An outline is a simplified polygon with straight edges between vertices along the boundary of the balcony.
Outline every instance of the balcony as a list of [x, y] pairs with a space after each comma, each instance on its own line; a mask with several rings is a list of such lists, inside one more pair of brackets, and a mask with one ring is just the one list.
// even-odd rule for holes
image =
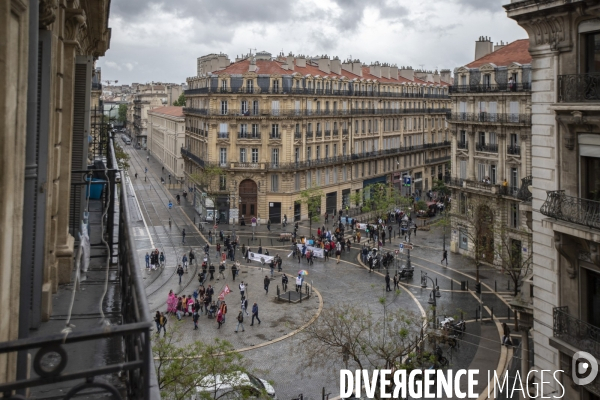
[[301, 139], [302, 137], [302, 133], [300, 132], [295, 132], [294, 134], [294, 138], [297, 139]]
[[281, 134], [279, 133], [271, 133], [270, 135], [270, 139], [281, 139]]
[[325, 137], [330, 137], [331, 135], [331, 130], [325, 130]]
[[322, 131], [321, 130], [317, 130], [316, 132], [316, 136], [317, 138], [321, 138], [323, 135]]
[[464, 179], [454, 177], [446, 176], [444, 178], [445, 183], [449, 186], [462, 188], [463, 186]]
[[553, 310], [553, 337], [558, 339], [574, 347], [578, 350], [587, 352], [600, 359], [600, 328], [587, 323], [568, 314], [568, 307], [555, 307]]
[[334, 129], [333, 132], [333, 136], [335, 137], [339, 136], [339, 131], [338, 129]]
[[227, 132], [217, 132], [217, 138], [220, 139], [229, 139], [229, 133]]
[[594, 102], [600, 102], [600, 74], [572, 74], [570, 75], [558, 75], [558, 102], [565, 103]]
[[527, 176], [520, 181], [522, 181], [521, 186], [517, 194], [517, 198], [523, 201], [524, 202], [531, 202], [532, 198], [532, 194], [529, 189], [529, 188], [532, 184], [532, 176]]
[[503, 84], [484, 84], [462, 85], [450, 86], [449, 91], [451, 94], [464, 93], [483, 93], [506, 92], [527, 92], [531, 91], [531, 84], [529, 83], [514, 84], [510, 85], [507, 83]]
[[457, 141], [457, 148], [459, 149], [463, 149], [468, 150], [468, 141], [462, 142], [463, 141], [459, 141], [458, 143]]
[[425, 159], [425, 164], [430, 164], [439, 163], [443, 162], [448, 161], [451, 159], [451, 156], [447, 155], [449, 156], [436, 157], [436, 158]]
[[520, 155], [520, 146], [508, 145], [507, 148], [507, 154], [514, 155]]
[[342, 129], [342, 135], [348, 135], [348, 129]]
[[232, 164], [234, 169], [252, 169], [254, 170], [259, 169], [265, 169], [265, 167], [264, 163], [254, 162], [237, 162]]
[[595, 229], [600, 229], [600, 202], [576, 197], [568, 196], [562, 191], [548, 191], [546, 200], [540, 208], [540, 212], [544, 215], [560, 220], [586, 226]]
[[256, 132], [238, 132], [238, 139], [260, 139], [261, 137], [260, 133]]
[[498, 145], [496, 144], [487, 144], [477, 143], [476, 145], [476, 149], [477, 151], [493, 153], [498, 153]]
[[306, 132], [306, 136], [307, 140], [309, 138], [313, 138], [313, 131], [308, 131]]
[[527, 125], [531, 125], [531, 114], [501, 113], [496, 113], [480, 112], [476, 113], [458, 112], [450, 112], [445, 116], [449, 122], [458, 123], [487, 123], [508, 124]]
[[[87, 207], [89, 214], [87, 225], [92, 251], [87, 272], [81, 272], [83, 253], [81, 237], [77, 234], [76, 254], [71, 284], [59, 285], [52, 297], [53, 314], [26, 338], [0, 343], [0, 354], [25, 361], [24, 368], [17, 367], [21, 372], [30, 371], [15, 380], [3, 381], [0, 388], [3, 398], [26, 398], [21, 396], [11, 397], [12, 391], [29, 389], [28, 398], [79, 398], [84, 390], [88, 396], [95, 397], [88, 389], [93, 389], [97, 397], [111, 392], [114, 398], [139, 399], [160, 399], [152, 355], [150, 335], [153, 324], [145, 293], [134, 233], [135, 216], [130, 210], [132, 193], [117, 165], [112, 138], [100, 142], [96, 160], [108, 168], [97, 172], [105, 182], [96, 184], [102, 188], [99, 199], [90, 198]], [[96, 177], [92, 170], [72, 171], [71, 194], [86, 203], [86, 193], [96, 191], [89, 178]], [[72, 220], [79, 231], [82, 221], [78, 216]], [[110, 278], [104, 276], [110, 270]], [[105, 131], [101, 135], [108, 139]], [[101, 318], [98, 312], [105, 313]]]
[[181, 149], [181, 155], [195, 162], [198, 166], [203, 167], [206, 165], [205, 161], [201, 158], [188, 149], [187, 149], [183, 147]]

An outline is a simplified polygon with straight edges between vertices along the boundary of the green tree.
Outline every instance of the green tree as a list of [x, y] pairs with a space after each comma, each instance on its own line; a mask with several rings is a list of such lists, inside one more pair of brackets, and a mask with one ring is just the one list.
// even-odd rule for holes
[[436, 192], [441, 195], [445, 196], [449, 195], [451, 191], [450, 188], [448, 188], [443, 180], [434, 179], [432, 183], [432, 191]]
[[427, 203], [423, 200], [419, 200], [419, 201], [415, 203], [415, 211], [423, 211], [427, 210]]
[[226, 190], [225, 170], [217, 164], [210, 164], [206, 163], [201, 171], [197, 173], [188, 174], [189, 179], [202, 188], [205, 193], [207, 198], [211, 200], [216, 206], [216, 201], [219, 194]]
[[115, 153], [115, 157], [120, 170], [128, 170], [130, 166], [129, 163], [130, 157], [122, 148], [116, 141], [113, 141]]
[[308, 216], [309, 224], [309, 237], [312, 232], [312, 222], [319, 222], [320, 218], [320, 210], [323, 194], [322, 190], [318, 187], [313, 187], [304, 190], [300, 192], [300, 202], [307, 207]]
[[181, 93], [179, 97], [176, 101], [173, 102], [173, 106], [178, 106], [185, 107], [186, 105], [186, 99], [184, 93]]
[[[532, 259], [531, 244], [529, 241], [528, 234], [524, 229], [520, 229], [516, 232], [509, 230], [503, 226], [496, 235], [499, 241], [495, 249], [495, 256], [502, 262], [502, 269], [505, 274], [509, 276], [513, 283], [513, 295], [517, 296], [520, 284], [523, 278], [528, 275], [532, 267]], [[524, 254], [521, 247], [524, 238], [527, 242], [529, 251]]]
[[[159, 389], [163, 399], [183, 400], [188, 399], [194, 394], [201, 399], [218, 399], [217, 390], [222, 392], [225, 384], [234, 386], [228, 391], [227, 396], [235, 395], [236, 398], [246, 398], [248, 393], [246, 388], [241, 385], [236, 384], [241, 373], [247, 373], [247, 367], [242, 355], [236, 351], [231, 344], [218, 338], [213, 341], [197, 341], [187, 344], [182, 344], [182, 335], [176, 321], [166, 336], [153, 338], [152, 347]], [[197, 388], [205, 389], [201, 392], [196, 392]]]
[[118, 114], [117, 119], [121, 124], [125, 124], [125, 123], [127, 119], [127, 111], [128, 107], [127, 104], [120, 104], [118, 110]]

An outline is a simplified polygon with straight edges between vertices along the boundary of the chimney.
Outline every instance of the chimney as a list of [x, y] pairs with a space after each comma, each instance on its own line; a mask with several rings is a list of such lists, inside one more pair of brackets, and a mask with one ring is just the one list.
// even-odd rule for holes
[[352, 72], [352, 61], [348, 59], [343, 63], [342, 64], [342, 69], [349, 72]]
[[480, 36], [478, 41], [476, 41], [475, 46], [475, 60], [479, 59], [493, 52], [493, 44], [490, 39], [489, 37]]
[[404, 66], [400, 68], [399, 73], [400, 76], [411, 81], [414, 81], [414, 72], [412, 68], [413, 67], [404, 67]]
[[298, 55], [298, 57], [296, 57], [296, 66], [298, 67], [302, 67], [302, 68], [306, 67], [306, 58], [302, 55]]
[[355, 59], [352, 63], [352, 73], [354, 74], [362, 77], [362, 64], [359, 59]]
[[330, 66], [331, 72], [339, 75], [341, 74], [342, 64], [341, 66], [341, 61], [336, 55], [330, 62]]
[[291, 51], [287, 57], [287, 63], [288, 69], [293, 70], [294, 70], [294, 57]]
[[381, 65], [376, 60], [376, 62], [371, 64], [370, 67], [370, 74], [375, 76], [379, 78], [381, 78]]
[[421, 80], [427, 81], [427, 72], [419, 69], [414, 71], [414, 76]]
[[437, 84], [439, 84], [441, 79], [441, 76], [437, 69], [434, 73], [433, 76], [433, 81]]
[[499, 43], [498, 43], [495, 45], [493, 50], [494, 52], [506, 46], [506, 44], [502, 41]]
[[330, 61], [327, 55], [322, 55], [317, 61], [319, 70], [326, 74], [330, 74]]
[[442, 69], [440, 72], [440, 80], [447, 83], [451, 83], [451, 71], [448, 69]]
[[398, 74], [398, 68], [395, 64], [390, 67], [390, 79], [394, 79], [397, 80], [399, 75]]
[[257, 68], [256, 63], [256, 61], [254, 57], [252, 57], [250, 61], [248, 72], [256, 72]]
[[389, 79], [390, 77], [390, 68], [389, 64], [385, 63], [381, 65], [381, 77]]

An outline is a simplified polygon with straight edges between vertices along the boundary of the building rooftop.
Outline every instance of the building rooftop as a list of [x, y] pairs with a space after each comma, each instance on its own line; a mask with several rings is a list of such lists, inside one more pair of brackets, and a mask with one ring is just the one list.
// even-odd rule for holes
[[184, 107], [176, 106], [168, 106], [164, 107], [161, 107], [155, 108], [149, 111], [150, 113], [155, 114], [160, 114], [177, 117], [184, 117], [183, 108]]
[[485, 64], [493, 64], [497, 66], [507, 66], [515, 62], [521, 64], [531, 64], [532, 58], [528, 50], [529, 46], [529, 39], [519, 39], [497, 50], [466, 65], [469, 68], [477, 68]]

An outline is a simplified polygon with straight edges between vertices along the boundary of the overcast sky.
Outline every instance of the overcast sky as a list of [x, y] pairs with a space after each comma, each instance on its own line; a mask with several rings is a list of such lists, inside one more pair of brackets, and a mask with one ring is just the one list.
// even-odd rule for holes
[[428, 69], [453, 69], [473, 60], [475, 42], [479, 36], [489, 36], [495, 44], [501, 40], [509, 42], [527, 37], [525, 31], [507, 17], [502, 5], [506, 0], [251, 0], [112, 0], [109, 23], [112, 30], [110, 49], [97, 65], [102, 68], [102, 80], [118, 80], [120, 84], [141, 83], [155, 81], [181, 83], [188, 77], [196, 75], [196, 58], [202, 55], [223, 52], [234, 60], [237, 54], [266, 50], [275, 55], [282, 51], [287, 55], [291, 50], [294, 54], [339, 56], [343, 60], [352, 57], [366, 63], [377, 61]]

